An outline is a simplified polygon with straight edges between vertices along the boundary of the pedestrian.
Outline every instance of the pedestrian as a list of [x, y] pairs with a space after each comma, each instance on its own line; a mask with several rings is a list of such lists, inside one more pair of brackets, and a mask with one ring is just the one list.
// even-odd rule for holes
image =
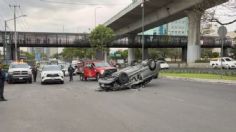
[[5, 74], [3, 70], [2, 69], [2, 64], [0, 64], [0, 101], [7, 101], [4, 97], [4, 88], [5, 78]]
[[72, 66], [71, 64], [68, 68], [69, 75], [70, 79], [70, 81], [73, 81], [73, 74], [75, 70]]
[[37, 71], [38, 73], [37, 66], [35, 64], [32, 68], [32, 71], [34, 82], [38, 81], [36, 80], [37, 78]]

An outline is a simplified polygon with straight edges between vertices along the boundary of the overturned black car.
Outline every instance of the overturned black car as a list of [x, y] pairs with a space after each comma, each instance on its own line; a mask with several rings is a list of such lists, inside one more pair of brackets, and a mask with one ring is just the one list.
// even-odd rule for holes
[[111, 76], [102, 78], [98, 80], [100, 88], [107, 91], [110, 90], [118, 90], [128, 88], [134, 88], [142, 86], [144, 86], [152, 80], [152, 79], [157, 78], [158, 78], [160, 67], [160, 63], [153, 60], [146, 60], [141, 63], [142, 64], [137, 64], [133, 66], [130, 66], [112, 74]]

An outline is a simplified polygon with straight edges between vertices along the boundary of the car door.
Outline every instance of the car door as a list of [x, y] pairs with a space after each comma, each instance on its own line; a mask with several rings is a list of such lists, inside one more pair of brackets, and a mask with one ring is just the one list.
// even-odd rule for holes
[[84, 76], [87, 77], [96, 77], [96, 71], [93, 65], [91, 64], [93, 63], [91, 63], [87, 64], [84, 68]]

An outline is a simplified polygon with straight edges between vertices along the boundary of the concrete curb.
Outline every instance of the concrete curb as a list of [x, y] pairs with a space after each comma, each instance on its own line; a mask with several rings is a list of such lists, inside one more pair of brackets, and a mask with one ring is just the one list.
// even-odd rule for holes
[[201, 82], [216, 83], [225, 84], [236, 85], [236, 81], [227, 80], [223, 80], [209, 79], [205, 79], [191, 78], [178, 77], [166, 76], [162, 76], [159, 78], [164, 78], [176, 80], [180, 80], [193, 81]]

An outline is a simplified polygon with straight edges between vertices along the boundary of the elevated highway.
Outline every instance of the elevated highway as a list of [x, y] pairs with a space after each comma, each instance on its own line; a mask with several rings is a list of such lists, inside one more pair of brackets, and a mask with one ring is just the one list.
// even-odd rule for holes
[[[144, 22], [145, 30], [148, 30], [173, 21], [186, 17], [193, 11], [201, 12], [207, 9], [225, 2], [229, 0], [149, 0], [145, 0], [144, 5], [144, 15], [145, 17]], [[118, 35], [120, 35], [130, 33], [138, 33], [142, 32], [142, 8], [141, 6], [143, 2], [143, 0], [136, 0], [136, 1], [132, 3], [118, 13], [106, 22], [103, 24], [113, 29], [116, 33]]]
[[[200, 29], [201, 17], [203, 13], [206, 9], [210, 8], [228, 1], [229, 0], [137, 0], [132, 3], [110, 19], [103, 24], [113, 29], [117, 35], [122, 35], [131, 33], [133, 34], [137, 34], [142, 32], [142, 28], [144, 27], [145, 31], [173, 21], [184, 17], [188, 17], [189, 23], [188, 28], [188, 32], [187, 53], [187, 63], [195, 63], [196, 60], [200, 59], [201, 55], [201, 44]], [[134, 50], [129, 49], [129, 62], [136, 59], [135, 58]], [[144, 17], [143, 23], [142, 21], [142, 17]], [[145, 46], [144, 44], [144, 48], [148, 48]], [[132, 39], [134, 38], [129, 38]]]

